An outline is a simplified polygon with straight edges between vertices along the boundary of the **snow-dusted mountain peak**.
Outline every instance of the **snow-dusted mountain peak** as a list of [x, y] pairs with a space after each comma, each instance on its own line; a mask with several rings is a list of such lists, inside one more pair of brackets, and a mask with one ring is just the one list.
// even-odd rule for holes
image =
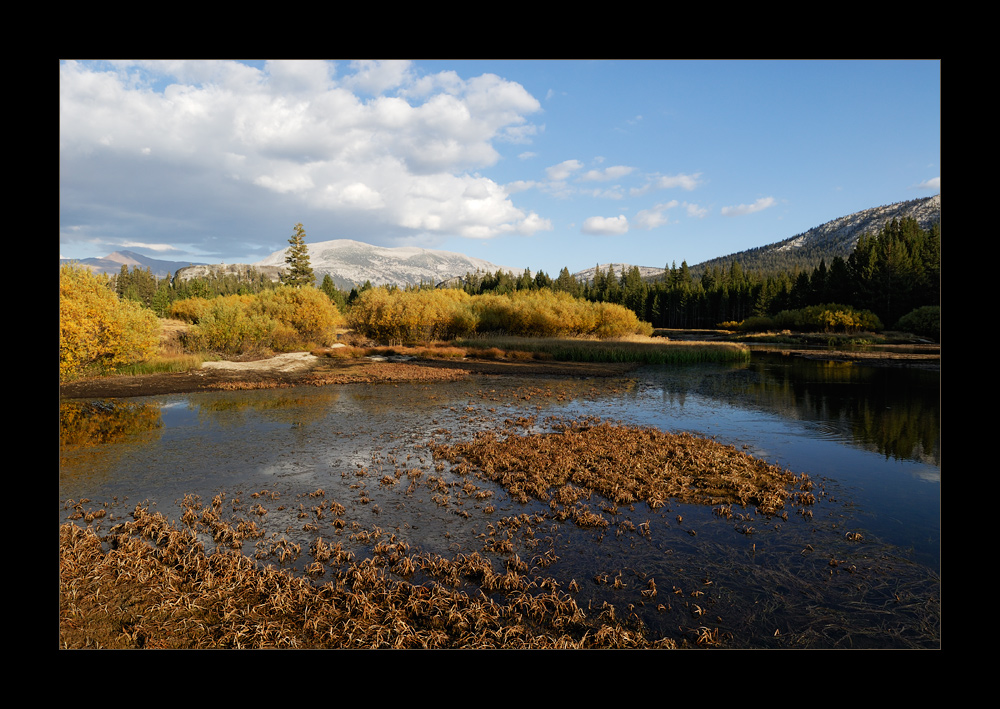
[[[382, 247], [348, 239], [338, 239], [307, 244], [311, 264], [318, 284], [329, 273], [337, 286], [345, 289], [361, 285], [368, 281], [373, 285], [417, 285], [423, 282], [437, 283], [456, 276], [462, 277], [467, 273], [494, 273], [499, 270], [519, 274], [512, 269], [459, 253], [418, 247]], [[284, 266], [287, 249], [283, 249], [254, 264], [256, 266]]]

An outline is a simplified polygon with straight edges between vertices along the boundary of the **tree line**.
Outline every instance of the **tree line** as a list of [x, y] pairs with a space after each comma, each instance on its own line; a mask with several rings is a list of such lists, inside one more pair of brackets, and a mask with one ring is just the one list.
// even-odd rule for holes
[[745, 271], [737, 260], [726, 266], [713, 265], [694, 278], [686, 262], [669, 264], [660, 278], [644, 281], [636, 265], [617, 274], [610, 265], [605, 272], [598, 266], [592, 279], [580, 282], [564, 268], [555, 280], [540, 271], [533, 278], [527, 270], [518, 278], [507, 273], [467, 274], [461, 287], [471, 294], [551, 288], [589, 301], [615, 303], [626, 307], [657, 328], [713, 328], [725, 323], [742, 323], [749, 318], [775, 316], [785, 311], [800, 310], [825, 304], [836, 304], [873, 313], [884, 325], [893, 326], [904, 316], [920, 307], [940, 305], [940, 224], [924, 231], [915, 219], [894, 219], [876, 233], [863, 235], [847, 259], [836, 255], [828, 265], [824, 258], [811, 269]]
[[[823, 258], [815, 268], [790, 271], [745, 271], [737, 260], [726, 266], [714, 265], [695, 277], [686, 263], [668, 265], [660, 278], [645, 281], [636, 266], [618, 273], [598, 267], [592, 280], [579, 281], [564, 267], [554, 279], [541, 270], [532, 275], [527, 268], [519, 276], [504, 271], [467, 273], [456, 286], [470, 295], [502, 295], [547, 289], [595, 303], [622, 305], [656, 328], [713, 328], [725, 323], [741, 323], [750, 318], [776, 317], [780, 312], [833, 303], [873, 313], [888, 328], [919, 307], [940, 305], [940, 224], [924, 231], [915, 219], [893, 219], [878, 232], [861, 236], [849, 257], [835, 256], [829, 264]], [[225, 273], [182, 281], [169, 277], [158, 279], [149, 270], [124, 267], [110, 282], [120, 298], [136, 301], [166, 318], [172, 303], [185, 298], [256, 294], [279, 285], [253, 269], [244, 278]], [[369, 281], [348, 291], [337, 288], [328, 273], [318, 286], [343, 313], [350, 309], [364, 292], [373, 287]], [[424, 283], [401, 290], [433, 290], [434, 283]]]

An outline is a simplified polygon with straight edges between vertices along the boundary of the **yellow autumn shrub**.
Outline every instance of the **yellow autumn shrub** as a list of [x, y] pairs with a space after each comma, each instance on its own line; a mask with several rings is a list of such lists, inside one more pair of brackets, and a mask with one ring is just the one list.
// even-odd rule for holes
[[344, 319], [336, 306], [325, 293], [312, 286], [297, 287], [282, 286], [276, 289], [263, 291], [257, 295], [251, 303], [251, 309], [278, 322], [298, 335], [298, 343], [286, 342], [274, 348], [280, 350], [295, 349], [298, 345], [313, 344], [323, 345], [334, 338], [334, 328], [344, 324]]
[[311, 286], [298, 287], [282, 286], [258, 294], [221, 296], [210, 299], [195, 297], [176, 302], [171, 306], [170, 316], [196, 324], [185, 338], [186, 346], [192, 350], [213, 352], [228, 356], [251, 355], [264, 355], [272, 351], [287, 352], [328, 344], [335, 338], [335, 328], [343, 323], [343, 316], [326, 294]]
[[94, 274], [87, 268], [74, 264], [60, 266], [60, 379], [70, 378], [86, 371], [110, 372], [118, 367], [145, 361], [156, 354], [159, 340], [159, 323], [154, 313], [133, 301], [120, 299], [108, 285], [108, 278]]
[[168, 313], [170, 318], [193, 324], [198, 323], [202, 316], [206, 313], [211, 301], [210, 299], [197, 296], [193, 296], [185, 299], [174, 301], [170, 306]]
[[536, 291], [518, 291], [507, 295], [487, 294], [472, 296], [460, 290], [448, 289], [407, 291], [376, 288], [364, 291], [349, 313], [349, 325], [364, 336], [383, 342], [398, 343], [426, 340], [449, 340], [478, 333], [538, 337], [580, 336], [608, 338], [636, 334], [651, 334], [651, 325], [640, 321], [633, 311], [619, 305], [591, 302], [576, 298], [566, 293], [543, 289]]
[[475, 331], [476, 318], [470, 310], [469, 303], [472, 297], [463, 291], [453, 289], [421, 290], [389, 290], [385, 286], [364, 291], [349, 311], [348, 322], [351, 327], [365, 336], [381, 342], [396, 343], [450, 339], [471, 334]]

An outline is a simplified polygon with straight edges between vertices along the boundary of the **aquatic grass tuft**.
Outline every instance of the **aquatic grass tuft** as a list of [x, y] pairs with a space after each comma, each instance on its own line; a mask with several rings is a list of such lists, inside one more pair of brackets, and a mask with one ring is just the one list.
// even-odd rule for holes
[[454, 345], [472, 350], [502, 350], [509, 353], [530, 353], [537, 358], [542, 357], [563, 361], [598, 363], [685, 364], [711, 362], [749, 362], [751, 352], [747, 346], [736, 343], [690, 341], [678, 342], [651, 337], [635, 336], [605, 340], [577, 338], [532, 338], [508, 336], [457, 340]]

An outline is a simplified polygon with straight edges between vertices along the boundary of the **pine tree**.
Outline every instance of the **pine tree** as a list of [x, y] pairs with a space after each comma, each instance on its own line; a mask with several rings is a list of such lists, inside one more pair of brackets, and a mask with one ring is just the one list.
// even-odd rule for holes
[[302, 224], [298, 222], [295, 226], [295, 232], [289, 239], [289, 245], [285, 261], [289, 268], [282, 276], [282, 283], [298, 287], [314, 284], [314, 276], [305, 242], [305, 232]]

